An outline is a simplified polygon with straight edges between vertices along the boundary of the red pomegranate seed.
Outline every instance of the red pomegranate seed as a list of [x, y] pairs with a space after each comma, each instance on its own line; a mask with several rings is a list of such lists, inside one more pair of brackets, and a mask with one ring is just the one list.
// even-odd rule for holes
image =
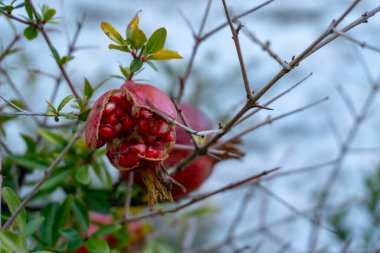
[[144, 119], [148, 119], [152, 117], [153, 115], [152, 113], [145, 109], [142, 109], [140, 112], [140, 117]]
[[143, 137], [145, 138], [144, 139], [146, 143], [147, 144], [151, 145], [156, 141], [157, 137], [154, 135], [147, 135]]
[[115, 104], [116, 103], [107, 103], [105, 106], [105, 107], [103, 111], [103, 115], [109, 115], [114, 114], [117, 108]]
[[133, 120], [128, 117], [126, 117], [122, 119], [122, 123], [124, 131], [128, 132], [132, 130], [134, 126], [134, 124]]
[[120, 92], [122, 91], [118, 92], [112, 95], [109, 99], [109, 101], [114, 102], [118, 104], [120, 104], [120, 102], [126, 99], [125, 96], [124, 92]]
[[102, 122], [104, 124], [106, 124], [115, 125], [119, 123], [119, 121], [118, 117], [117, 117], [113, 114], [108, 116], [102, 117], [101, 123]]
[[115, 137], [116, 135], [116, 131], [110, 126], [102, 126], [99, 130], [99, 137], [104, 140], [109, 140]]
[[135, 166], [138, 162], [138, 159], [136, 154], [130, 154], [126, 155], [121, 155], [119, 159], [119, 165], [125, 167], [131, 167]]
[[151, 147], [149, 147], [146, 152], [146, 156], [150, 158], [157, 158], [159, 154], [159, 151]]
[[165, 142], [169, 142], [173, 140], [174, 138], [174, 132], [170, 131], [165, 134], [166, 135], [161, 136], [161, 141]]
[[131, 143], [128, 141], [123, 141], [120, 147], [120, 152], [124, 154], [125, 152], [126, 154], [131, 146]]
[[139, 120], [138, 123], [139, 131], [142, 133], [148, 133], [150, 129], [150, 126], [148, 121], [143, 119]]
[[131, 151], [134, 153], [138, 154], [143, 155], [145, 154], [146, 148], [145, 144], [141, 143], [134, 145], [131, 147]]
[[158, 129], [157, 134], [160, 136], [162, 136], [169, 132], [170, 130], [169, 124], [163, 121], [160, 121], [158, 124]]

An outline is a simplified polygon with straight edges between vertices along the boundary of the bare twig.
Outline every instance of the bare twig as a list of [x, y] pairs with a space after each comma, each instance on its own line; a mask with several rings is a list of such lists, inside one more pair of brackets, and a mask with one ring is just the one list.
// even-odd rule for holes
[[242, 27], [240, 23], [237, 28], [235, 28], [230, 17], [229, 11], [225, 0], [222, 0], [223, 5], [226, 17], [229, 24], [232, 35], [232, 38], [234, 42], [238, 57], [240, 65], [245, 89], [246, 93], [247, 99], [252, 100], [254, 99], [251, 89], [244, 61], [243, 56], [240, 45], [239, 36], [238, 37], [239, 32]]
[[[379, 6], [369, 11], [365, 12], [357, 19], [348, 25], [341, 29], [342, 32], [346, 32], [359, 25], [363, 23], [365, 23], [369, 21], [367, 20], [377, 14], [380, 10], [380, 6]], [[305, 58], [309, 56], [321, 48], [328, 44], [332, 41], [339, 37], [339, 35], [335, 34], [334, 34], [322, 41], [316, 46], [307, 54], [306, 54]]]
[[[51, 52], [54, 54], [54, 47], [44, 27], [43, 21], [39, 20], [39, 16], [31, 0], [27, 0], [37, 20], [36, 28], [40, 31], [44, 38]], [[76, 91], [76, 90], [65, 69], [64, 65], [63, 65], [56, 61], [57, 64], [62, 74], [73, 94], [76, 98], [78, 100], [80, 100], [80, 97]]]
[[[275, 1], [276, 0], [268, 0], [270, 1], [266, 1], [259, 5], [249, 10], [237, 15], [237, 16], [232, 17], [232, 19], [230, 19], [234, 22], [239, 19], [252, 13], [266, 6]], [[229, 25], [228, 21], [227, 21], [222, 24], [219, 25], [203, 35], [203, 36], [199, 39], [204, 40], [221, 30]]]
[[249, 177], [213, 191], [194, 198], [186, 203], [182, 204], [170, 209], [164, 210], [159, 210], [152, 212], [148, 214], [121, 220], [119, 223], [124, 224], [124, 223], [128, 223], [136, 220], [140, 220], [153, 217], [160, 215], [162, 216], [166, 214], [173, 213], [175, 213], [185, 208], [203, 200], [208, 198], [225, 191], [230, 190], [262, 177], [274, 172], [278, 170], [280, 168], [276, 168], [266, 171], [264, 171], [258, 174]]
[[181, 102], [184, 92], [186, 83], [192, 71], [195, 58], [198, 51], [199, 45], [200, 47], [201, 42], [200, 38], [203, 32], [206, 21], [209, 14], [210, 9], [212, 1], [213, 0], [208, 0], [206, 8], [204, 13], [203, 16], [201, 24], [199, 28], [198, 34], [194, 33], [193, 29], [191, 29], [192, 32], [194, 37], [195, 43], [194, 41], [193, 49], [191, 55], [185, 74], [179, 78], [179, 89], [178, 94], [175, 100], [176, 100], [178, 104]]
[[5, 50], [0, 54], [0, 62], [4, 59], [6, 55], [10, 52], [15, 44], [20, 38], [21, 37], [17, 34], [16, 34], [13, 39], [9, 44]]
[[[310, 73], [299, 81], [290, 87], [273, 98], [271, 99], [267, 102], [262, 105], [267, 106], [268, 106], [277, 100], [290, 92], [295, 88], [304, 82], [310, 77], [314, 74], [312, 73]], [[240, 124], [241, 123], [247, 119], [251, 117], [262, 109], [258, 108], [256, 108], [256, 109], [249, 113], [248, 113], [237, 122], [236, 125]]]
[[228, 238], [232, 237], [240, 223], [244, 215], [244, 213], [248, 204], [249, 204], [249, 200], [252, 198], [254, 191], [254, 185], [251, 185], [248, 189], [246, 193], [242, 199], [240, 203], [240, 205], [237, 212], [236, 213], [235, 217], [233, 218], [230, 224], [229, 228], [227, 232], [227, 238]]
[[272, 118], [273, 117], [268, 117], [266, 120], [251, 127], [236, 134], [231, 137], [224, 140], [216, 145], [218, 147], [225, 144], [234, 139], [239, 138], [266, 125], [271, 124], [275, 121], [276, 121], [294, 114], [301, 112], [319, 104], [328, 100], [328, 96], [324, 98], [310, 104], [297, 109], [280, 115]]
[[257, 44], [265, 51], [278, 63], [279, 63], [282, 68], [289, 68], [289, 66], [285, 63], [283, 59], [280, 58], [278, 54], [273, 51], [270, 46], [270, 42], [269, 41], [265, 42], [265, 43], [260, 40], [254, 33], [244, 26], [243, 25], [243, 30], [242, 28], [243, 33], [255, 43]]
[[355, 118], [354, 122], [347, 135], [343, 143], [341, 144], [338, 156], [337, 161], [334, 168], [331, 172], [323, 188], [323, 191], [315, 209], [315, 223], [312, 227], [310, 235], [309, 244], [309, 252], [315, 252], [317, 245], [319, 233], [319, 225], [323, 215], [325, 207], [330, 191], [337, 179], [342, 167], [343, 162], [349, 150], [349, 148], [352, 143], [357, 135], [359, 130], [367, 116], [368, 112], [376, 97], [378, 93], [379, 89], [379, 84], [374, 84], [368, 94], [359, 112]]
[[[218, 156], [226, 156], [232, 158], [241, 158], [242, 156], [241, 154], [237, 154], [232, 152], [216, 149], [210, 148], [208, 149], [208, 153]], [[173, 149], [177, 150], [181, 150], [194, 151], [196, 147], [187, 145], [179, 144], [175, 144], [174, 148]]]
[[357, 116], [357, 112], [354, 104], [352, 100], [345, 90], [341, 85], [338, 85], [337, 90], [350, 113], [353, 118], [355, 118]]
[[163, 118], [171, 124], [173, 124], [181, 128], [188, 133], [191, 134], [198, 136], [204, 136], [216, 134], [220, 133], [224, 130], [220, 129], [215, 129], [199, 131], [194, 130], [187, 126], [179, 122], [168, 116], [164, 113], [160, 111], [156, 108], [153, 108], [155, 113], [162, 117]]
[[36, 27], [37, 24], [33, 22], [28, 21], [20, 18], [9, 13], [4, 10], [0, 9], [0, 13], [4, 15], [9, 18], [19, 22], [25, 24], [29, 26]]
[[374, 46], [366, 43], [367, 42], [361, 41], [360, 41], [351, 36], [344, 32], [340, 31], [335, 28], [333, 28], [333, 32], [338, 35], [348, 40], [357, 44], [363, 48], [365, 48], [369, 49], [378, 53], [380, 53], [380, 48]]

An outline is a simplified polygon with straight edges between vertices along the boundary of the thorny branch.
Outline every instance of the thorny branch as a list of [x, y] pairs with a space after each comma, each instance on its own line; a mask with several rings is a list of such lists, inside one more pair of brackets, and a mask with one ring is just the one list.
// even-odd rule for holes
[[157, 216], [161, 215], [162, 216], [166, 214], [173, 213], [175, 213], [185, 208], [210, 197], [225, 191], [230, 190], [245, 184], [247, 183], [258, 179], [274, 172], [278, 170], [280, 168], [274, 168], [276, 169], [267, 170], [255, 175], [236, 182], [206, 194], [196, 197], [184, 204], [179, 205], [171, 209], [163, 210], [159, 210], [151, 212], [148, 214], [135, 217], [132, 217], [128, 219], [124, 219], [119, 222], [121, 224], [128, 223], [133, 221], [140, 220]]

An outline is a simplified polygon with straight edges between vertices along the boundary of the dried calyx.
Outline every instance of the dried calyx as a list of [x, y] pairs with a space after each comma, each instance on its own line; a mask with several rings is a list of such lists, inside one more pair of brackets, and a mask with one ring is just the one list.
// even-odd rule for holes
[[142, 177], [149, 191], [150, 196], [149, 201], [150, 208], [156, 202], [161, 199], [173, 200], [170, 192], [173, 183], [176, 184], [162, 167], [162, 162], [167, 158], [175, 143], [175, 127], [154, 111], [159, 111], [165, 114], [172, 119], [176, 119], [177, 113], [172, 101], [160, 90], [154, 86], [128, 81], [118, 89], [112, 90], [105, 93], [97, 100], [92, 109], [89, 116], [91, 120], [87, 126], [86, 133], [86, 143], [91, 148], [100, 148], [107, 144], [107, 157], [114, 166], [121, 171], [134, 171], [142, 173]]

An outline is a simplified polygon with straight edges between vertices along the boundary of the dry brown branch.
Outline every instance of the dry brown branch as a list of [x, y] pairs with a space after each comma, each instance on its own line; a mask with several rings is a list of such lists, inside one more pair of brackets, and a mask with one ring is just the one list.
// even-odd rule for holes
[[121, 220], [119, 223], [122, 224], [128, 223], [133, 221], [140, 220], [157, 216], [161, 215], [162, 216], [171, 213], [175, 213], [196, 203], [208, 198], [225, 191], [230, 190], [245, 184], [254, 180], [256, 180], [267, 175], [272, 173], [278, 170], [280, 168], [276, 168], [266, 171], [264, 171], [258, 174], [249, 177], [213, 191], [194, 198], [186, 203], [182, 204], [170, 209], [164, 210], [159, 210], [151, 212], [148, 214]]
[[242, 27], [240, 23], [237, 28], [235, 28], [230, 17], [229, 11], [225, 0], [222, 0], [223, 5], [226, 17], [232, 34], [232, 38], [234, 42], [239, 61], [241, 69], [241, 73], [243, 78], [244, 87], [246, 92], [247, 99], [249, 100], [253, 100], [253, 95], [251, 89], [250, 84], [247, 73], [243, 57], [243, 55], [240, 44], [239, 35], [238, 37], [239, 33]]

